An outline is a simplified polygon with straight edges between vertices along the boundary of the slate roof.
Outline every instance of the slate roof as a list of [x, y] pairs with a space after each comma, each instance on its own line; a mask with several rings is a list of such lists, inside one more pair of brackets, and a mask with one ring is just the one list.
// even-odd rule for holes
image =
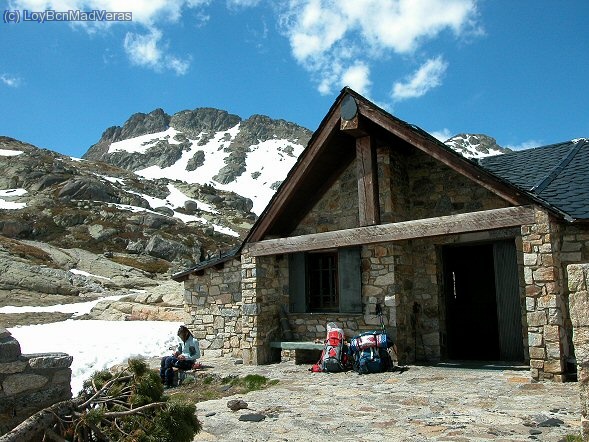
[[565, 214], [573, 220], [589, 220], [589, 140], [584, 138], [546, 146], [523, 150], [490, 157], [482, 158], [478, 160], [479, 165], [488, 171], [520, 188], [550, 206], [554, 207]]

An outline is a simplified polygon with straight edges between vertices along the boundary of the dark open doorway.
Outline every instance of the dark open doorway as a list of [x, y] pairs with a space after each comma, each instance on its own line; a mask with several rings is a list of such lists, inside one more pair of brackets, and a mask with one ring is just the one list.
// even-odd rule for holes
[[443, 352], [445, 359], [491, 361], [523, 361], [523, 344], [521, 330], [521, 309], [519, 301], [519, 287], [517, 279], [517, 266], [514, 241], [500, 241], [502, 242], [469, 245], [447, 246], [442, 249], [444, 277], [445, 335]]

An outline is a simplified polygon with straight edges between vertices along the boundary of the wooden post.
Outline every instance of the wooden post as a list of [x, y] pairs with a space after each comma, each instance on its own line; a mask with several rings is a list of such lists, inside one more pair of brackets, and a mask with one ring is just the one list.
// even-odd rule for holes
[[376, 155], [371, 136], [364, 136], [356, 139], [356, 151], [357, 173], [358, 188], [359, 226], [365, 226], [380, 224], [379, 198], [377, 173]]

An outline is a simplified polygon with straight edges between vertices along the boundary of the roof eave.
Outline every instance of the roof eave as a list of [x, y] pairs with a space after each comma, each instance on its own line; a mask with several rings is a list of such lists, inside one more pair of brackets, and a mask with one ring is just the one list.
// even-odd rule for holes
[[198, 272], [203, 271], [208, 268], [214, 267], [229, 261], [235, 259], [240, 256], [243, 243], [238, 247], [236, 247], [226, 252], [219, 257], [213, 258], [202, 262], [190, 268], [172, 275], [171, 278], [178, 282], [182, 282], [188, 279], [190, 275]]

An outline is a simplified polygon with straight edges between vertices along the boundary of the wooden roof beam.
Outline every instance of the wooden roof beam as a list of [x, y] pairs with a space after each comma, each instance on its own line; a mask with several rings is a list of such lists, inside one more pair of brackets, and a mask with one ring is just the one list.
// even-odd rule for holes
[[263, 256], [316, 250], [331, 249], [335, 247], [344, 247], [436, 236], [488, 230], [517, 226], [534, 223], [534, 211], [532, 206], [511, 207], [409, 221], [361, 227], [349, 229], [253, 242], [246, 246], [249, 253], [253, 256]]

